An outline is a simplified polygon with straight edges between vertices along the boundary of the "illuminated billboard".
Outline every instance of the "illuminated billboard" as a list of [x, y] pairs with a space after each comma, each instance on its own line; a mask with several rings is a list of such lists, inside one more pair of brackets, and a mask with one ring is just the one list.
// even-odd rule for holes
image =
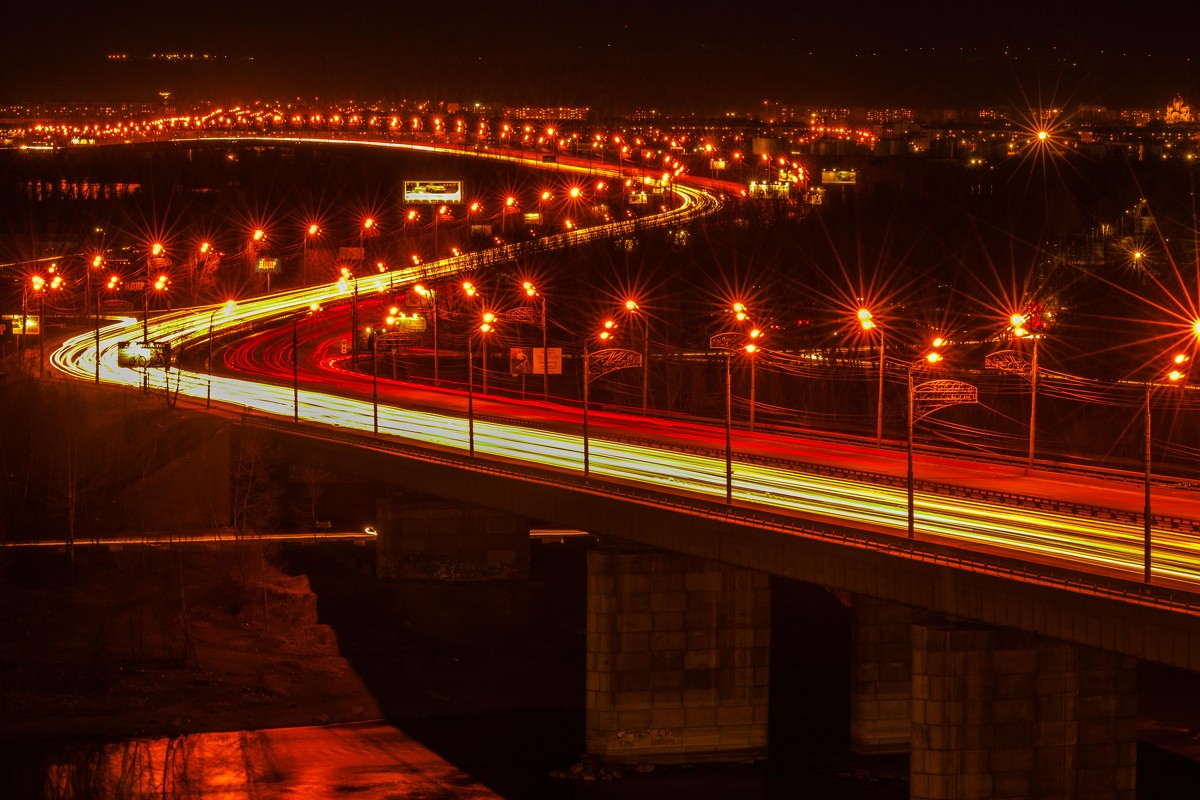
[[132, 368], [165, 367], [170, 363], [170, 342], [143, 342], [123, 341], [118, 343], [118, 366]]
[[513, 377], [531, 374], [538, 375], [551, 374], [562, 375], [562, 348], [521, 347], [511, 347], [510, 352], [510, 373]]
[[455, 204], [462, 202], [463, 194], [462, 181], [453, 180], [437, 181], [433, 180], [419, 181], [405, 181], [403, 191], [405, 203], [417, 203], [440, 204], [448, 203]]
[[747, 196], [751, 199], [761, 199], [784, 200], [788, 199], [792, 184], [787, 182], [777, 181], [751, 181], [748, 186]]
[[852, 169], [834, 169], [824, 168], [821, 173], [823, 184], [856, 184], [856, 170]]
[[13, 335], [35, 335], [40, 333], [39, 318], [37, 315], [15, 315], [3, 315], [2, 319], [6, 322], [9, 330]]
[[279, 259], [270, 257], [258, 257], [255, 262], [255, 272], [262, 274], [275, 274], [279, 272]]

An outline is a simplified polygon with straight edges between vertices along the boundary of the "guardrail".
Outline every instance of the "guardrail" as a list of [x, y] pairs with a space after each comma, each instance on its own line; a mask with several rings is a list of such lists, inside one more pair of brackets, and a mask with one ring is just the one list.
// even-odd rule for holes
[[683, 514], [761, 530], [768, 530], [943, 566], [977, 574], [1004, 578], [1138, 605], [1192, 615], [1200, 615], [1200, 594], [1116, 578], [1104, 579], [1093, 574], [995, 556], [986, 559], [949, 547], [807, 522], [766, 510], [728, 505], [593, 477], [589, 479], [545, 469], [489, 462], [422, 448], [412, 444], [306, 423], [289, 423], [249, 413], [242, 414], [242, 424], [289, 435], [376, 451], [483, 474], [555, 486], [584, 493], [650, 505]]

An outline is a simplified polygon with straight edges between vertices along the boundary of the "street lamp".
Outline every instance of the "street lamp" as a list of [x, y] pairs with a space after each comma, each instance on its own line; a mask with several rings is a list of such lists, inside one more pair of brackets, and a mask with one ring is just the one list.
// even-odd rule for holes
[[[1156, 385], [1185, 384], [1187, 376], [1182, 367], [1191, 359], [1185, 354], [1178, 354], [1174, 358], [1175, 367], [1165, 376], [1167, 383], [1158, 383], [1148, 380], [1144, 383], [1144, 509], [1143, 515], [1144, 551], [1144, 582], [1148, 584], [1152, 582], [1151, 541], [1152, 537], [1151, 481], [1152, 446], [1151, 441], [1151, 400], [1152, 388]], [[1200, 322], [1195, 330], [1200, 331]]]
[[434, 260], [438, 259], [439, 245], [439, 222], [442, 217], [449, 217], [450, 211], [446, 205], [441, 205], [436, 210], [434, 214]]
[[646, 413], [648, 406], [648, 377], [649, 355], [649, 321], [645, 314], [641, 312], [639, 304], [633, 299], [627, 299], [624, 303], [624, 309], [632, 318], [641, 313], [641, 320], [643, 333], [642, 374], [642, 412]]
[[1039, 373], [1038, 346], [1041, 336], [1040, 329], [1043, 325], [1038, 306], [1031, 306], [1029, 312], [1013, 314], [1010, 318], [1012, 334], [1018, 338], [1027, 338], [1032, 340], [1030, 372], [1030, 381], [1031, 387], [1029, 429], [1028, 458], [1026, 472], [1032, 470], [1035, 457], [1036, 425], [1036, 413]]
[[857, 312], [857, 318], [863, 331], [878, 330], [880, 339], [877, 406], [877, 430], [876, 434], [877, 444], [881, 443], [882, 438], [884, 381], [886, 360], [885, 351], [885, 338], [883, 330], [874, 322], [872, 312], [864, 308], [860, 308]]
[[[474, 394], [473, 341], [472, 331], [469, 330], [467, 335], [468, 353], [468, 417], [469, 455], [474, 458], [475, 452], [474, 419]], [[486, 355], [487, 336], [493, 329], [494, 316], [489, 313], [484, 315], [483, 321], [478, 327], [484, 350]], [[485, 354], [484, 367], [484, 391], [486, 394], [486, 356]]]
[[548, 345], [546, 303], [546, 297], [540, 293], [530, 281], [523, 281], [523, 289], [528, 297], [538, 298], [540, 302], [540, 322], [542, 335], [543, 375], [543, 399], [548, 399], [549, 352]]
[[914, 417], [914, 387], [913, 374], [915, 367], [925, 364], [932, 365], [944, 360], [937, 350], [945, 341], [939, 338], [934, 341], [933, 350], [920, 359], [910, 362], [907, 371], [907, 532], [910, 540], [915, 538], [915, 514], [913, 445]]
[[310, 240], [320, 235], [321, 231], [320, 226], [315, 222], [308, 225], [303, 240], [302, 269], [302, 285], [307, 285], [308, 259], [307, 254]]
[[145, 276], [142, 295], [143, 299], [143, 338], [148, 346], [149, 341], [148, 326], [148, 318], [149, 314], [148, 305], [148, 299], [151, 286], [151, 279], [152, 261], [161, 257], [165, 248], [161, 243], [156, 242], [151, 245], [150, 254], [146, 261], [145, 268]]
[[434, 369], [433, 374], [435, 387], [440, 385], [439, 374], [439, 352], [438, 323], [439, 311], [436, 290], [427, 288], [420, 284], [413, 287], [415, 292], [429, 303], [432, 313], [433, 337], [433, 359]]
[[[731, 365], [733, 352], [738, 349], [744, 350], [752, 359], [758, 348], [754, 341], [761, 333], [756, 329], [748, 335], [738, 331], [729, 331], [716, 334], [710, 337], [709, 348], [725, 350], [725, 429], [726, 503], [732, 503], [732, 404]], [[744, 319], [744, 306], [737, 302], [733, 311], [740, 319]]]

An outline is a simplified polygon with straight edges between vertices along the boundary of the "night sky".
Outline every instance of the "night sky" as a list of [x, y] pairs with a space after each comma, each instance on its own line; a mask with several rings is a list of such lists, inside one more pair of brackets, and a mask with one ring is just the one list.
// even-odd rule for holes
[[[1197, 82], [1193, 53], [1200, 57], [1200, 40], [1166, 3], [1059, 2], [991, 4], [961, 3], [682, 3], [577, 3], [527, 0], [507, 3], [331, 3], [319, 12], [309, 5], [277, 2], [115, 3], [25, 3], [5, 10], [5, 50], [0, 56], [0, 100], [147, 100], [166, 90], [182, 103], [205, 100], [223, 103], [275, 98], [432, 98], [464, 102], [581, 104], [620, 112], [638, 106], [714, 114], [758, 108], [764, 99], [800, 104], [970, 106], [999, 103], [1163, 105], [1177, 92], [1189, 93]], [[154, 52], [207, 53], [223, 57], [216, 62], [171, 64], [144, 60]], [[128, 53], [130, 61], [118, 65], [105, 60], [108, 53]]]

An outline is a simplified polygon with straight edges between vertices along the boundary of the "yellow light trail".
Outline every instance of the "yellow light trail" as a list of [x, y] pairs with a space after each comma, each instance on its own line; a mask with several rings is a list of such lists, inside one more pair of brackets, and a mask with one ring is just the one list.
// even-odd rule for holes
[[[1055, 563], [1081, 571], [1142, 576], [1142, 529], [1140, 524], [1014, 507], [917, 491], [914, 505], [918, 534], [1018, 559]], [[903, 534], [907, 526], [907, 488], [814, 474], [784, 466], [768, 466], [735, 459], [732, 492], [735, 503], [869, 530]], [[589, 467], [594, 476], [675, 495], [723, 500], [726, 492], [724, 451], [709, 455], [682, 453], [648, 444], [633, 444], [591, 437]], [[210, 334], [249, 324], [286, 321], [317, 303], [346, 302], [350, 289], [345, 283], [314, 286], [242, 302], [227, 313], [222, 304], [166, 314], [151, 320], [151, 338], [196, 348]], [[479, 418], [475, 419], [475, 454], [493, 461], [517, 461], [580, 475], [583, 471], [583, 442], [580, 435]], [[293, 387], [183, 370], [149, 370], [148, 385], [156, 392], [165, 391], [168, 379], [172, 394], [213, 401], [287, 419], [293, 415]], [[470, 446], [467, 420], [461, 416], [379, 405], [379, 434], [420, 447], [466, 452]], [[368, 432], [375, 428], [372, 403], [304, 388], [299, 390], [299, 418], [304, 422]], [[1200, 588], [1200, 545], [1184, 534], [1156, 529], [1154, 575]], [[127, 317], [101, 329], [101, 380], [140, 387], [144, 372], [116, 366], [116, 342], [140, 337], [140, 321]], [[93, 379], [95, 350], [93, 331], [68, 340], [51, 358], [57, 368], [82, 380]], [[359, 280], [360, 291], [387, 291], [393, 284], [417, 279], [417, 269], [409, 268]], [[680, 185], [681, 209], [701, 214], [717, 201], [706, 193]], [[556, 246], [566, 246], [598, 236], [620, 234], [623, 223], [561, 234]], [[470, 256], [456, 256], [425, 267], [444, 277], [468, 268]]]

